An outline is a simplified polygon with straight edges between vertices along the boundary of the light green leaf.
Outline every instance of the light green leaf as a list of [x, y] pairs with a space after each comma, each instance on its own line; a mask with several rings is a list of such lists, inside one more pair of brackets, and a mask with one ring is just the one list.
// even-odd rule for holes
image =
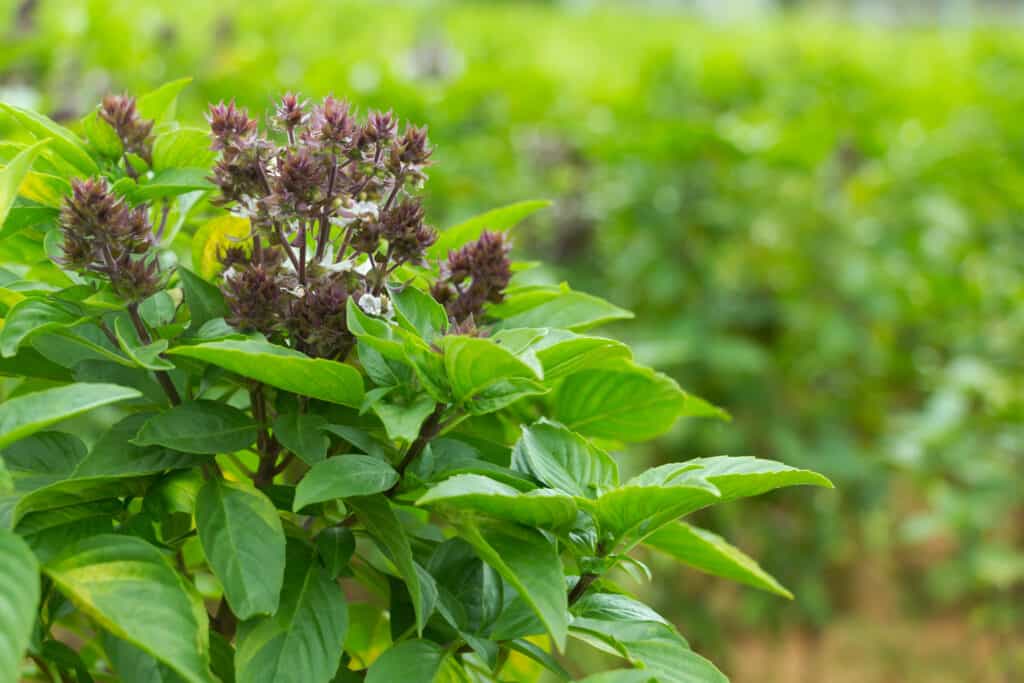
[[625, 598], [639, 609], [620, 610], [622, 605], [604, 601], [582, 602], [573, 610], [577, 614], [569, 631], [573, 636], [606, 652], [620, 656], [653, 675], [661, 683], [728, 683], [726, 677], [710, 662], [692, 651], [686, 642], [673, 627], [643, 605]]
[[246, 413], [218, 401], [199, 400], [181, 404], [150, 418], [142, 427], [132, 442], [138, 445], [159, 445], [188, 453], [205, 454], [231, 453], [249, 447], [257, 438], [257, 425]]
[[543, 419], [529, 426], [522, 426], [522, 435], [513, 450], [512, 465], [514, 469], [530, 474], [546, 485], [574, 496], [594, 498], [600, 491], [618, 486], [618, 466], [614, 459], [582, 437], [561, 425]]
[[127, 189], [126, 193], [135, 203], [176, 196], [190, 192], [202, 190], [212, 190], [215, 186], [207, 179], [209, 171], [203, 168], [190, 168], [172, 168], [157, 172], [153, 177], [133, 188]]
[[642, 485], [630, 482], [623, 486], [606, 492], [597, 500], [597, 516], [602, 529], [613, 534], [618, 538], [630, 535], [642, 536], [675, 519], [719, 501], [719, 492], [711, 483], [698, 479], [693, 479], [684, 484], [660, 485]]
[[258, 614], [272, 614], [277, 611], [285, 568], [285, 538], [280, 519], [272, 502], [259, 490], [215, 477], [206, 483], [200, 491], [196, 502], [195, 517], [200, 542], [213, 571], [223, 586], [228, 603], [239, 619], [246, 620]]
[[82, 140], [71, 131], [39, 113], [13, 105], [5, 103], [0, 103], [0, 111], [21, 125], [39, 139], [51, 138], [50, 147], [65, 160], [75, 167], [85, 175], [94, 175], [99, 171], [98, 166], [85, 150]]
[[646, 544], [698, 570], [745, 584], [791, 599], [793, 595], [760, 567], [754, 560], [716, 534], [682, 522], [663, 526], [644, 540]]
[[177, 573], [168, 560], [155, 548], [137, 537], [107, 534], [84, 539], [44, 566], [44, 570], [58, 588], [82, 611], [114, 635], [135, 645], [166, 664], [191, 683], [212, 683], [214, 679], [209, 672], [208, 617], [199, 596], [189, 582]]
[[680, 416], [724, 416], [723, 412], [701, 400], [682, 391], [674, 380], [660, 373], [624, 361], [619, 367], [588, 370], [569, 375], [555, 391], [551, 399], [552, 417], [569, 428], [584, 435], [627, 441], [645, 441], [666, 432]]
[[122, 141], [112, 126], [98, 114], [98, 108], [91, 112], [82, 119], [82, 129], [89, 142], [90, 147], [93, 151], [106, 158], [115, 160], [120, 159], [124, 150]]
[[35, 556], [23, 540], [10, 531], [0, 529], [0, 632], [3, 636], [0, 640], [0, 681], [11, 682], [19, 680], [20, 666], [35, 623], [40, 594], [39, 566]]
[[[11, 208], [18, 194], [18, 190], [24, 178], [31, 168], [33, 162], [50, 140], [43, 140], [23, 150], [7, 163], [0, 172], [0, 226], [4, 226]], [[5, 236], [8, 232], [5, 225], [3, 232]], [[8, 234], [13, 234], [16, 230], [11, 230]]]
[[432, 487], [415, 502], [417, 506], [443, 505], [462, 510], [470, 510], [499, 519], [515, 522], [531, 527], [560, 528], [572, 524], [577, 517], [577, 507], [572, 497], [550, 489], [539, 489], [524, 493], [512, 487], [484, 476], [473, 474], [459, 474]]
[[627, 346], [617, 341], [600, 337], [578, 335], [564, 330], [549, 330], [546, 335], [531, 346], [543, 367], [545, 382], [549, 383], [554, 380], [585, 369], [618, 365], [619, 359], [629, 360], [633, 356]]
[[5, 220], [0, 223], [0, 241], [19, 233], [23, 230], [34, 228], [44, 233], [57, 228], [58, 223], [59, 211], [53, 207], [39, 206], [30, 206], [16, 204], [10, 207]]
[[0, 353], [4, 357], [12, 357], [22, 345], [34, 337], [43, 333], [76, 326], [88, 318], [78, 305], [54, 299], [49, 300], [30, 298], [26, 298], [14, 305], [6, 315], [4, 327], [0, 330]]
[[287, 449], [296, 455], [307, 464], [314, 465], [325, 460], [331, 440], [320, 428], [327, 426], [327, 420], [320, 415], [308, 413], [289, 412], [279, 415], [273, 424], [273, 432], [276, 439]]
[[369, 669], [365, 679], [366, 683], [434, 683], [446, 655], [445, 650], [435, 642], [423, 640], [410, 640], [398, 644], [384, 652]]
[[403, 288], [393, 287], [389, 289], [399, 324], [409, 331], [416, 333], [424, 339], [429, 341], [445, 332], [450, 324], [444, 307], [435, 300], [428, 294], [408, 284]]
[[168, 354], [190, 357], [224, 368], [230, 371], [287, 391], [333, 403], [359, 407], [363, 398], [363, 384], [361, 375], [356, 369], [348, 365], [324, 359], [313, 359], [299, 352], [265, 342], [250, 340], [223, 340], [192, 346], [181, 346], [169, 350]]
[[534, 287], [508, 293], [506, 302], [488, 309], [489, 314], [502, 320], [495, 326], [499, 329], [545, 327], [562, 329], [578, 332], [615, 321], [634, 318], [632, 313], [595, 296], [571, 290], [566, 285], [557, 287]]
[[334, 499], [358, 496], [367, 496], [386, 491], [398, 482], [399, 475], [387, 462], [372, 456], [357, 454], [348, 454], [329, 458], [313, 466], [305, 475], [296, 488], [293, 510], [297, 512], [307, 505]]
[[673, 484], [688, 483], [689, 478], [705, 478], [721, 491], [721, 502], [760, 495], [777, 488], [800, 485], [808, 485], [833, 488], [832, 484], [826, 477], [813, 471], [796, 468], [775, 461], [746, 456], [742, 457], [716, 456], [716, 457], [692, 459], [681, 464], [679, 472], [668, 480]]
[[643, 669], [617, 669], [594, 674], [578, 680], [578, 683], [659, 683], [658, 679], [650, 672]]
[[438, 240], [428, 251], [429, 257], [442, 258], [446, 256], [449, 250], [458, 248], [478, 238], [484, 230], [501, 231], [509, 230], [531, 214], [550, 205], [548, 200], [530, 200], [516, 203], [488, 211], [441, 232]]
[[459, 535], [471, 544], [483, 560], [493, 567], [509, 583], [513, 586], [538, 617], [552, 637], [559, 651], [564, 651], [568, 627], [567, 595], [563, 570], [556, 546], [537, 530], [509, 524], [479, 525], [468, 522], [459, 527]]
[[415, 440], [424, 421], [434, 411], [436, 406], [434, 401], [429, 395], [420, 395], [412, 402], [408, 404], [393, 403], [385, 399], [379, 400], [372, 404], [373, 411], [380, 418], [383, 423], [389, 439], [410, 443]]
[[433, 601], [428, 589], [424, 587], [421, 577], [413, 558], [410, 542], [405, 530], [386, 497], [380, 495], [349, 499], [345, 502], [353, 508], [365, 528], [392, 561], [405, 584], [411, 598], [416, 617], [417, 632], [421, 634], [433, 609]]
[[0, 404], [0, 449], [12, 443], [57, 422], [83, 413], [97, 407], [141, 396], [137, 390], [111, 384], [93, 383], [78, 383], [23, 395]]
[[151, 119], [157, 122], [173, 118], [177, 98], [181, 91], [193, 80], [190, 76], [165, 83], [156, 89], [138, 97], [136, 102], [138, 114], [143, 118]]
[[502, 346], [489, 339], [461, 336], [452, 336], [441, 339], [444, 351], [444, 363], [449, 382], [456, 402], [464, 405], [473, 415], [496, 411], [525, 396], [539, 394], [547, 391], [537, 382], [542, 379], [535, 369]]
[[342, 589], [313, 558], [311, 549], [297, 539], [288, 539], [283, 587], [278, 612], [272, 616], [254, 618], [241, 623], [238, 630], [235, 661], [237, 683], [329, 683], [338, 669], [348, 626], [348, 609]]
[[179, 128], [158, 135], [154, 138], [152, 155], [154, 172], [175, 168], [209, 168], [213, 163], [216, 157], [216, 153], [210, 149], [210, 135], [208, 131], [195, 128]]

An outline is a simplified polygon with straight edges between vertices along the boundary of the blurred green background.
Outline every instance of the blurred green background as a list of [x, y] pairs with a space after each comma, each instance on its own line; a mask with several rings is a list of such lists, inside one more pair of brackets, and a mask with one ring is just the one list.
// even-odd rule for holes
[[689, 421], [658, 442], [621, 458], [626, 467], [721, 453], [762, 456], [822, 471], [838, 484], [838, 492], [792, 491], [719, 511], [698, 520], [744, 548], [798, 595], [792, 603], [650, 561], [656, 580], [629, 584], [652, 598], [692, 642], [739, 682], [1014, 681], [1024, 676], [1024, 35], [1016, 2], [788, 2], [789, 13], [764, 11], [768, 2], [405, 2], [142, 0], [0, 0], [0, 100], [36, 107], [58, 119], [76, 120], [107, 91], [143, 92], [180, 75], [196, 79], [180, 100], [179, 116], [199, 125], [207, 102], [230, 97], [262, 114], [285, 88], [316, 98], [331, 92], [366, 107], [393, 108], [402, 119], [428, 124], [437, 150], [426, 197], [433, 222], [441, 227], [488, 208], [528, 198], [551, 198], [555, 206], [517, 234], [518, 255], [551, 262], [537, 277], [567, 280], [635, 311], [638, 319], [611, 332], [638, 345], [638, 355], [733, 414], [731, 424]]

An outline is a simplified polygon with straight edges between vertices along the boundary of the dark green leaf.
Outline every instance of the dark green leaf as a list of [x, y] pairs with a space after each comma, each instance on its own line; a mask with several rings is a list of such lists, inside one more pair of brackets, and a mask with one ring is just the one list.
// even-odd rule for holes
[[313, 466], [297, 486], [293, 510], [298, 511], [310, 504], [329, 500], [359, 496], [367, 496], [386, 491], [396, 484], [399, 478], [398, 473], [386, 462], [372, 456], [356, 454], [348, 454], [329, 458]]
[[190, 311], [190, 322], [189, 327], [190, 333], [198, 331], [208, 321], [225, 316], [227, 311], [223, 296], [218, 288], [184, 267], [178, 267], [177, 272], [180, 278], [184, 294], [184, 300]]
[[316, 536], [315, 543], [318, 554], [330, 577], [338, 577], [347, 567], [356, 549], [355, 536], [349, 528], [342, 526], [332, 526], [324, 529]]
[[385, 652], [377, 659], [367, 672], [365, 683], [434, 683], [446, 654], [445, 650], [436, 643], [424, 640], [410, 640], [398, 644]]
[[257, 439], [257, 425], [246, 413], [217, 401], [201, 400], [188, 402], [174, 407], [151, 418], [143, 425], [133, 442], [138, 445], [158, 445], [188, 453], [203, 454], [229, 453], [247, 448]]
[[330, 442], [329, 438], [321, 429], [326, 426], [327, 422], [325, 418], [315, 414], [294, 412], [282, 413], [274, 422], [273, 427], [274, 435], [281, 444], [309, 465], [314, 465], [326, 459]]
[[515, 588], [540, 619], [554, 640], [559, 651], [563, 651], [568, 630], [567, 596], [562, 566], [556, 546], [538, 531], [509, 524], [478, 526], [471, 522], [460, 527], [460, 535], [472, 545], [483, 560], [491, 566]]
[[277, 613], [272, 616], [254, 618], [241, 623], [238, 630], [235, 663], [236, 676], [239, 683], [329, 683], [338, 669], [348, 626], [348, 608], [341, 588], [313, 558], [311, 549], [298, 540], [289, 539], [283, 587]]
[[277, 511], [268, 498], [259, 490], [215, 477], [205, 484], [198, 494], [195, 512], [196, 526], [203, 549], [213, 571], [223, 586], [226, 598], [234, 613], [243, 620], [259, 614], [273, 614], [277, 609], [285, 568], [285, 537]]

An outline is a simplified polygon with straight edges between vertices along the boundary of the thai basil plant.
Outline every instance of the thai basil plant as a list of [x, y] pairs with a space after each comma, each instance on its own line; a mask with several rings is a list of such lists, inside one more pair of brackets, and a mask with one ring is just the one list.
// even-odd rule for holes
[[545, 203], [523, 201], [439, 232], [426, 223], [420, 197], [433, 153], [425, 129], [401, 125], [391, 112], [360, 115], [331, 96], [316, 105], [286, 94], [263, 125], [232, 103], [211, 106], [206, 130], [170, 121], [181, 80], [140, 98], [112, 95], [72, 130], [30, 111], [3, 104], [2, 115], [32, 142], [3, 142], [0, 178], [0, 370], [4, 400], [0, 407], [0, 680], [284, 683], [571, 680], [565, 648], [573, 640], [620, 658], [620, 668], [588, 677], [588, 681], [724, 682], [724, 675], [690, 648], [675, 627], [631, 594], [625, 577], [645, 575], [641, 545], [702, 570], [786, 596], [788, 592], [733, 545], [680, 519], [697, 510], [793, 484], [830, 485], [821, 475], [750, 457], [718, 457], [663, 465], [620, 480], [617, 452], [667, 431], [679, 417], [722, 417], [724, 413], [633, 360], [627, 346], [589, 331], [630, 313], [568, 287], [523, 284], [527, 264], [511, 262], [509, 229]]

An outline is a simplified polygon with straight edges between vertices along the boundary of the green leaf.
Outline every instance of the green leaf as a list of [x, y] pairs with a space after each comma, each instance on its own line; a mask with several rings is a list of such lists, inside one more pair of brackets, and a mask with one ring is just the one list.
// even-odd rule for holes
[[308, 505], [329, 500], [359, 496], [367, 496], [386, 491], [398, 482], [399, 475], [388, 463], [375, 457], [357, 454], [348, 454], [329, 458], [313, 466], [305, 475], [296, 488], [293, 510], [297, 512]]
[[758, 495], [782, 487], [805, 485], [833, 488], [831, 481], [822, 475], [812, 471], [793, 467], [774, 461], [747, 456], [743, 457], [718, 456], [693, 459], [680, 464], [679, 473], [670, 478], [671, 483], [685, 483], [692, 478], [706, 479], [721, 491], [721, 502]]
[[483, 414], [497, 410], [525, 396], [544, 393], [546, 389], [536, 381], [541, 379], [536, 370], [505, 348], [489, 339], [461, 336], [451, 336], [442, 338], [444, 353], [444, 363], [449, 382], [456, 402], [463, 404], [471, 414]]
[[549, 652], [530, 641], [525, 639], [515, 639], [507, 642], [506, 644], [509, 649], [525, 656], [540, 664], [557, 676], [559, 681], [566, 681], [570, 680], [571, 676], [553, 656]]
[[47, 300], [31, 298], [26, 298], [14, 305], [6, 315], [4, 325], [0, 332], [0, 355], [7, 357], [14, 356], [22, 345], [37, 335], [47, 332], [75, 326], [87, 319], [81, 308], [74, 304], [54, 299]]
[[552, 637], [559, 651], [564, 651], [568, 627], [568, 610], [563, 569], [556, 546], [537, 530], [509, 524], [479, 525], [469, 522], [459, 527], [459, 534], [472, 545], [482, 559], [495, 569], [505, 580], [513, 586], [538, 617]]
[[10, 531], [0, 529], [0, 633], [4, 634], [0, 642], [0, 681], [19, 681], [20, 666], [35, 623], [40, 594], [39, 566], [35, 556], [23, 540]]
[[339, 577], [346, 568], [356, 549], [356, 543], [354, 534], [349, 528], [342, 526], [331, 526], [325, 528], [317, 534], [315, 541], [317, 553], [331, 578]]
[[619, 361], [623, 359], [628, 360], [632, 358], [632, 353], [626, 345], [614, 340], [600, 337], [579, 335], [563, 330], [549, 330], [542, 338], [534, 343], [531, 347], [543, 367], [546, 383], [579, 371], [594, 368], [620, 365]]
[[182, 679], [169, 667], [137, 647], [108, 633], [103, 633], [101, 637], [103, 648], [121, 681], [144, 681], [148, 683], [181, 683]]
[[516, 203], [488, 211], [441, 232], [437, 241], [428, 251], [429, 257], [438, 258], [446, 256], [449, 250], [458, 248], [478, 238], [484, 230], [501, 231], [509, 230], [531, 214], [550, 205], [548, 200], [530, 200]]
[[[0, 241], [12, 236], [26, 229], [34, 228], [42, 232], [46, 232], [57, 229], [59, 212], [56, 208], [41, 206], [28, 206], [16, 204], [10, 207], [5, 220], [0, 221]], [[0, 193], [4, 192], [2, 188], [3, 183], [0, 179]]]
[[153, 177], [125, 192], [136, 203], [152, 201], [156, 199], [175, 196], [199, 190], [212, 190], [215, 186], [207, 179], [209, 171], [203, 168], [172, 168], [157, 172]]
[[413, 558], [411, 546], [406, 532], [387, 499], [381, 495], [353, 498], [346, 501], [354, 510], [367, 531], [393, 562], [400, 576], [405, 582], [415, 610], [417, 632], [421, 634], [433, 609], [433, 601], [428, 588], [425, 587]]
[[181, 281], [185, 302], [189, 309], [190, 315], [189, 329], [191, 334], [197, 331], [207, 322], [214, 319], [224, 317], [227, 313], [227, 308], [223, 296], [218, 288], [184, 267], [178, 266], [177, 271]]
[[680, 416], [725, 416], [722, 411], [682, 391], [674, 380], [664, 375], [624, 361], [619, 367], [588, 370], [569, 375], [555, 391], [551, 399], [552, 417], [570, 429], [584, 435], [627, 441], [645, 441], [666, 432]]
[[729, 579], [791, 599], [793, 595], [760, 567], [754, 560], [716, 534], [682, 522], [662, 527], [644, 540], [646, 544], [702, 572]]
[[[70, 183], [61, 177], [32, 170], [27, 173], [18, 189], [21, 196], [39, 204], [50, 208], [59, 209], [62, 205], [66, 196], [70, 195], [71, 189]], [[46, 238], [59, 238], [61, 234], [52, 232], [47, 234]], [[51, 249], [46, 253], [54, 254]]]
[[264, 342], [252, 340], [223, 340], [192, 346], [177, 347], [169, 350], [168, 354], [184, 356], [204, 361], [277, 388], [329, 402], [358, 407], [363, 403], [363, 384], [361, 374], [354, 368], [345, 364], [323, 359], [313, 359], [299, 352]]
[[84, 117], [81, 122], [83, 131], [89, 142], [90, 148], [98, 154], [109, 159], [116, 160], [120, 159], [124, 151], [122, 140], [112, 126], [99, 115], [99, 107]]
[[410, 640], [398, 644], [384, 652], [369, 669], [365, 679], [366, 683], [434, 683], [447, 653], [441, 646], [434, 642], [423, 640]]
[[522, 435], [513, 450], [512, 461], [513, 468], [531, 475], [548, 486], [574, 496], [592, 498], [602, 491], [619, 485], [618, 464], [608, 454], [592, 445], [586, 439], [558, 424], [543, 419], [529, 426], [522, 426]]
[[560, 528], [573, 524], [577, 515], [577, 507], [572, 497], [550, 489], [539, 489], [525, 493], [485, 476], [473, 474], [459, 474], [432, 487], [416, 501], [416, 506], [443, 505], [462, 510], [470, 510], [499, 519], [515, 522], [531, 527]]
[[279, 516], [272, 502], [259, 490], [215, 477], [206, 483], [200, 491], [196, 502], [195, 517], [200, 542], [213, 571], [223, 586], [228, 603], [240, 620], [248, 619], [258, 614], [272, 614], [276, 612], [285, 570], [285, 537]]
[[632, 313], [595, 296], [571, 290], [565, 284], [557, 287], [533, 287], [509, 291], [505, 303], [488, 309], [489, 314], [502, 320], [495, 326], [500, 329], [549, 327], [578, 332], [619, 320], [634, 318]]
[[50, 138], [50, 147], [65, 160], [75, 167], [85, 175], [95, 175], [99, 170], [97, 165], [85, 150], [81, 139], [69, 130], [39, 113], [13, 105], [5, 103], [0, 103], [0, 112], [4, 112], [6, 116], [16, 121], [35, 136], [40, 139]]
[[683, 484], [661, 485], [644, 485], [628, 482], [625, 486], [603, 493], [597, 502], [597, 516], [602, 529], [620, 538], [633, 534], [640, 537], [679, 517], [719, 501], [719, 492], [711, 483], [696, 479]]
[[342, 589], [313, 558], [311, 550], [300, 541], [291, 538], [287, 544], [284, 580], [278, 611], [272, 616], [254, 618], [241, 623], [238, 630], [235, 661], [236, 679], [239, 683], [328, 683], [338, 670], [348, 625], [348, 609]]
[[408, 404], [393, 403], [384, 399], [376, 401], [372, 405], [373, 411], [381, 420], [384, 425], [388, 438], [406, 443], [412, 443], [417, 437], [422, 424], [435, 409], [436, 405], [433, 399], [427, 395], [420, 395]]
[[459, 606], [455, 627], [464, 632], [477, 634], [485, 633], [498, 617], [503, 605], [503, 584], [497, 572], [478, 557], [471, 545], [461, 538], [455, 537], [447, 540], [437, 546], [430, 558], [428, 569], [435, 580], [442, 596], [446, 594]]
[[393, 287], [389, 288], [391, 300], [394, 305], [398, 322], [406, 329], [417, 334], [428, 341], [442, 334], [448, 329], [449, 323], [448, 317], [444, 307], [428, 294], [408, 284], [405, 288]]
[[258, 428], [256, 424], [246, 413], [218, 401], [200, 400], [181, 404], [150, 418], [142, 427], [132, 442], [138, 445], [159, 445], [188, 453], [203, 454], [230, 453], [247, 448], [256, 440]]
[[158, 172], [174, 168], [209, 168], [213, 163], [216, 157], [216, 153], [210, 149], [210, 135], [208, 131], [194, 128], [179, 128], [158, 135], [154, 138], [152, 155], [154, 171]]
[[164, 339], [159, 339], [149, 344], [143, 344], [139, 338], [136, 330], [126, 318], [120, 317], [115, 320], [114, 330], [116, 338], [122, 351], [140, 367], [144, 369], [157, 370], [170, 370], [174, 368], [173, 364], [161, 358], [160, 354], [168, 348], [168, 342]]
[[591, 615], [584, 611], [572, 623], [571, 634], [607, 652], [620, 655], [635, 665], [652, 674], [659, 683], [728, 683], [727, 678], [710, 662], [692, 651], [684, 639], [669, 625], [660, 621], [639, 621], [632, 619], [623, 621], [607, 618], [604, 614]]
[[212, 683], [213, 679], [209, 671], [208, 635], [208, 617], [201, 601], [191, 584], [176, 572], [167, 558], [151, 545], [136, 537], [119, 535], [99, 535], [80, 541], [43, 567], [58, 589], [82, 611], [114, 635], [135, 645], [169, 666], [191, 683]]
[[594, 674], [578, 680], [578, 683], [659, 683], [658, 678], [648, 671], [641, 669], [617, 669]]
[[327, 425], [327, 420], [322, 416], [310, 413], [288, 412], [279, 415], [273, 423], [273, 432], [276, 439], [287, 449], [296, 455], [307, 464], [314, 465], [326, 459], [331, 439], [320, 429]]
[[43, 140], [19, 152], [0, 172], [0, 226], [5, 226], [0, 233], [4, 237], [17, 231], [13, 229], [8, 229], [5, 225], [9, 212], [18, 194], [18, 190], [24, 178], [29, 171], [35, 159], [50, 140]]
[[78, 383], [23, 395], [0, 404], [0, 449], [59, 421], [81, 414], [97, 407], [141, 396], [138, 391], [117, 385], [97, 383]]
[[142, 118], [151, 119], [157, 122], [173, 118], [177, 98], [181, 91], [193, 80], [190, 76], [165, 83], [156, 89], [138, 97], [137, 102], [137, 111]]

